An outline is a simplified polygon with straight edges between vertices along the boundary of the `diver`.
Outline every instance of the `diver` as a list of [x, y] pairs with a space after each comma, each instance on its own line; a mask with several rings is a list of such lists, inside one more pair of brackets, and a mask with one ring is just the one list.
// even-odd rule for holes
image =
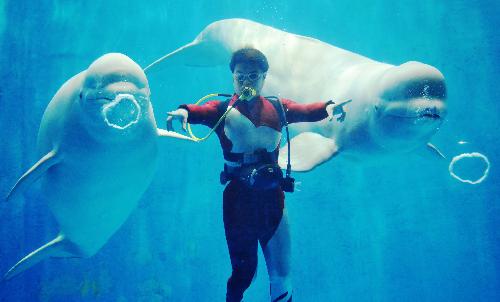
[[291, 248], [289, 226], [284, 200], [284, 191], [293, 192], [293, 178], [289, 177], [289, 168], [285, 179], [277, 162], [281, 138], [281, 129], [289, 123], [319, 121], [329, 117], [331, 121], [335, 115], [341, 115], [336, 119], [342, 123], [346, 115], [343, 106], [347, 102], [337, 105], [332, 101], [300, 104], [288, 99], [267, 98], [260, 95], [269, 66], [265, 55], [255, 48], [243, 48], [233, 53], [229, 66], [233, 76], [234, 93], [231, 98], [225, 101], [209, 101], [202, 105], [180, 105], [178, 109], [167, 113], [167, 130], [172, 131], [172, 120], [179, 120], [185, 132], [187, 123], [204, 125], [214, 129], [220, 141], [225, 162], [220, 183], [227, 184], [223, 193], [223, 217], [226, 239], [233, 271], [227, 282], [226, 302], [242, 301], [244, 292], [250, 285], [256, 274], [259, 242], [263, 251], [269, 276], [271, 301], [292, 301], [292, 286], [290, 277], [291, 265]]

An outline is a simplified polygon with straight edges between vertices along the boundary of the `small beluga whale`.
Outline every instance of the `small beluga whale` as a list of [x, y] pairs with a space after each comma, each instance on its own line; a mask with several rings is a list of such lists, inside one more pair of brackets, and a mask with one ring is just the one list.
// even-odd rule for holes
[[[332, 99], [337, 102], [352, 100], [345, 108], [348, 115], [343, 123], [332, 122], [325, 120], [314, 123], [304, 123], [291, 125], [297, 134], [291, 141], [291, 168], [296, 171], [309, 171], [340, 153], [362, 160], [371, 160], [411, 151], [427, 145], [439, 155], [440, 151], [428, 142], [438, 130], [446, 115], [446, 89], [444, 77], [440, 71], [432, 66], [418, 62], [411, 61], [397, 66], [376, 61], [315, 39], [290, 33], [245, 19], [224, 19], [210, 24], [190, 43], [160, 58], [145, 68], [146, 73], [159, 72], [170, 64], [181, 64], [189, 66], [204, 66], [227, 65], [233, 52], [244, 47], [257, 48], [267, 56], [270, 66], [262, 93], [287, 98], [303, 103]], [[285, 145], [280, 150], [280, 166], [286, 166], [287, 149]]]
[[40, 158], [17, 182], [7, 197], [7, 201], [18, 198], [30, 185], [40, 178], [42, 195], [46, 200], [58, 224], [60, 231], [56, 238], [29, 254], [12, 267], [4, 276], [4, 281], [49, 257], [90, 257], [98, 251], [124, 222], [135, 207], [152, 179], [155, 170], [158, 150], [157, 141], [159, 136], [189, 139], [183, 135], [157, 128], [150, 99], [150, 91], [147, 79], [141, 67], [128, 57], [118, 53], [110, 53], [98, 58], [84, 71], [74, 76], [62, 85], [46, 108], [41, 123], [37, 141]]

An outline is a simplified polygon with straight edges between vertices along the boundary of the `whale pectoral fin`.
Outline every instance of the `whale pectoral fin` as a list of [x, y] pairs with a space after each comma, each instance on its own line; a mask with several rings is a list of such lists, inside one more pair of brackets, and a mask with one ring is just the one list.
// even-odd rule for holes
[[29, 254], [18, 262], [6, 273], [1, 281], [5, 281], [10, 279], [16, 275], [28, 269], [39, 262], [50, 257], [79, 257], [74, 252], [73, 244], [65, 239], [64, 235], [58, 235], [55, 239], [51, 241], [34, 251]]
[[21, 194], [33, 183], [41, 176], [52, 166], [58, 163], [60, 159], [57, 155], [56, 151], [52, 150], [44, 156], [24, 174], [20, 178], [16, 183], [4, 200], [8, 201], [18, 197]]
[[166, 137], [177, 138], [179, 139], [192, 141], [196, 142], [196, 140], [192, 138], [185, 135], [183, 135], [173, 131], [164, 130], [164, 129], [157, 128], [157, 132], [160, 137]]
[[144, 68], [144, 72], [148, 73], [162, 71], [167, 64], [165, 64], [168, 59], [169, 64], [176, 64], [189, 66], [204, 67], [222, 65], [228, 63], [231, 54], [229, 50], [225, 50], [221, 44], [213, 41], [204, 41], [196, 39], [196, 40], [179, 48], [176, 50], [163, 56]]
[[[290, 140], [291, 148], [291, 157], [290, 155], [291, 166], [293, 171], [304, 172], [312, 170], [317, 166], [325, 162], [335, 155], [336, 155], [339, 149], [334, 139], [327, 138], [319, 134], [311, 132], [304, 132], [293, 138]], [[286, 145], [280, 149], [278, 162], [281, 167], [286, 169], [288, 152], [287, 145]]]
[[446, 159], [445, 155], [434, 145], [430, 143], [427, 143], [428, 150], [432, 152], [433, 154], [438, 156], [442, 158], [442, 159]]

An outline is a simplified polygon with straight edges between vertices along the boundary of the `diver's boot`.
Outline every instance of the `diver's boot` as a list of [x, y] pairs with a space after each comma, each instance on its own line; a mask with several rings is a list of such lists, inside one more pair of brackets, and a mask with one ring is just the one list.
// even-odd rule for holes
[[292, 302], [292, 288], [291, 281], [289, 277], [271, 277], [270, 287], [271, 301], [274, 302]]

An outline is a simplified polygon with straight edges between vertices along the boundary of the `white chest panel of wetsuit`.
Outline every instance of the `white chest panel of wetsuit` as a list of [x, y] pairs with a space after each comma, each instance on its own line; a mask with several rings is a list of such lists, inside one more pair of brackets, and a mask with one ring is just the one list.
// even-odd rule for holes
[[271, 127], [264, 125], [256, 125], [244, 115], [234, 108], [227, 113], [226, 120], [225, 119], [224, 133], [232, 143], [232, 147], [231, 152], [236, 153], [252, 153], [257, 150], [261, 149], [265, 149], [269, 152], [273, 151], [278, 147], [281, 137], [281, 133]]

